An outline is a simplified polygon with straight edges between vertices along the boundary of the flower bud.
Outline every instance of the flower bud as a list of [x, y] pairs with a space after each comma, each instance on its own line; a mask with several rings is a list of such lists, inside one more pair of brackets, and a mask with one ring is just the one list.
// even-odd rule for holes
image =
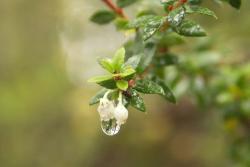
[[116, 123], [119, 125], [121, 125], [125, 123], [128, 117], [128, 110], [123, 106], [122, 102], [119, 102], [114, 111], [114, 116], [116, 120]]

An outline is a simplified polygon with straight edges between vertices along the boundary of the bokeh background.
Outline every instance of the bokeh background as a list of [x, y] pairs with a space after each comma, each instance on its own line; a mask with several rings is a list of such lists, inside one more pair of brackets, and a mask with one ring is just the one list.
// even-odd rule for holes
[[[0, 0], [0, 167], [109, 167], [113, 166], [126, 167], [150, 167], [154, 166], [161, 167], [180, 167], [184, 166], [197, 167], [209, 167], [234, 166], [228, 154], [229, 142], [221, 116], [217, 111], [202, 111], [206, 109], [195, 106], [188, 94], [184, 97], [179, 99], [177, 105], [169, 104], [157, 96], [146, 96], [146, 105], [149, 110], [146, 114], [130, 109], [129, 118], [117, 136], [110, 137], [103, 134], [100, 127], [99, 117], [95, 106], [91, 108], [88, 104], [89, 99], [100, 87], [90, 84], [85, 81], [93, 75], [102, 73], [101, 69], [96, 62], [96, 58], [102, 56], [109, 56], [129, 38], [122, 33], [116, 31], [112, 25], [106, 26], [98, 26], [89, 22], [90, 15], [99, 8], [105, 8], [99, 0]], [[249, 1], [243, 1], [242, 9], [238, 11], [234, 10], [227, 5], [220, 6], [210, 3], [206, 4], [216, 10], [219, 20], [214, 20], [206, 17], [198, 18], [208, 31], [216, 50], [234, 59], [244, 56], [249, 63], [250, 29], [249, 11], [250, 5]], [[135, 5], [127, 9], [130, 17], [139, 6]], [[199, 39], [194, 39], [190, 45], [194, 43], [199, 43]], [[146, 5], [151, 2], [145, 0], [142, 4]], [[176, 49], [181, 54], [183, 49]]]

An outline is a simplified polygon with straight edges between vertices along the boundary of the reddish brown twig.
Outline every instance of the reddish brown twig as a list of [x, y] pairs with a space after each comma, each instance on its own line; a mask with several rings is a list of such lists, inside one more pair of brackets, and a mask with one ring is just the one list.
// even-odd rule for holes
[[122, 8], [120, 8], [113, 3], [112, 0], [102, 0], [105, 4], [117, 14], [122, 17], [126, 19], [127, 19], [127, 17], [124, 13]]

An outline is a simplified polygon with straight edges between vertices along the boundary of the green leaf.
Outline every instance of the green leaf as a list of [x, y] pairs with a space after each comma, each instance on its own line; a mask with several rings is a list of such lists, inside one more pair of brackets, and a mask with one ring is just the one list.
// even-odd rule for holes
[[107, 80], [97, 83], [98, 84], [101, 86], [102, 86], [108, 89], [115, 89], [116, 87], [116, 82], [112, 79], [108, 80]]
[[136, 71], [132, 68], [127, 66], [127, 68], [126, 66], [123, 72], [119, 74], [122, 78], [126, 79], [130, 79], [130, 78], [134, 76], [132, 75], [134, 75]]
[[112, 63], [114, 68], [116, 72], [120, 72], [121, 68], [124, 63], [125, 55], [125, 50], [122, 46], [122, 48], [118, 49], [115, 54], [112, 60]]
[[100, 82], [108, 80], [113, 79], [113, 76], [111, 75], [102, 75], [104, 76], [99, 76], [93, 77], [88, 80], [88, 82], [96, 83], [100, 83]]
[[136, 86], [133, 88], [140, 92], [146, 94], [157, 94], [165, 96], [163, 95], [165, 95], [164, 91], [162, 87], [156, 83], [148, 79], [142, 79], [144, 80], [139, 80], [136, 82]]
[[138, 1], [136, 0], [117, 0], [117, 5], [121, 8], [123, 8], [133, 4], [134, 3]]
[[184, 20], [181, 25], [177, 28], [174, 30], [179, 34], [184, 36], [188, 36], [197, 37], [206, 36], [206, 33], [204, 29], [198, 24], [193, 21], [189, 20]]
[[137, 17], [141, 17], [147, 15], [157, 15], [155, 14], [157, 13], [152, 10], [141, 10], [143, 11], [139, 11], [136, 16]]
[[142, 55], [143, 54], [136, 54], [138, 55], [134, 55], [128, 59], [125, 63], [125, 66], [130, 66], [135, 69], [137, 68], [137, 67], [140, 62]]
[[98, 63], [106, 70], [111, 73], [115, 73], [113, 72], [115, 71], [113, 67], [112, 62], [110, 59], [106, 58], [100, 58], [99, 60], [98, 58]]
[[157, 57], [155, 57], [154, 62], [154, 64], [157, 66], [155, 67], [160, 67], [169, 65], [173, 65], [178, 63], [178, 59], [176, 55], [170, 53], [166, 53], [168, 54], [161, 55]]
[[196, 13], [205, 15], [214, 17], [216, 20], [217, 18], [216, 14], [212, 11], [210, 9], [198, 6], [186, 6], [186, 13], [193, 14], [191, 13]]
[[128, 26], [128, 20], [123, 18], [117, 18], [115, 21], [115, 25], [118, 31], [119, 30], [127, 30], [128, 28], [127, 24]]
[[167, 86], [163, 80], [159, 78], [156, 78], [154, 79], [156, 83], [160, 85], [163, 89], [165, 93], [164, 93], [163, 97], [164, 95], [165, 99], [169, 101], [169, 102], [176, 103], [176, 99], [173, 93], [169, 87]]
[[229, 4], [233, 7], [237, 9], [240, 9], [241, 5], [241, 0], [228, 0]]
[[156, 45], [155, 44], [150, 42], [151, 43], [146, 43], [143, 51], [144, 53], [138, 66], [136, 69], [137, 72], [140, 73], [141, 73], [148, 67], [152, 60], [154, 55], [155, 55], [156, 47]]
[[100, 76], [94, 77], [88, 80], [88, 82], [93, 82], [98, 84], [108, 89], [112, 89], [116, 88], [116, 84], [113, 78], [113, 75], [103, 75], [105, 76]]
[[100, 100], [108, 90], [107, 89], [103, 89], [99, 91], [96, 95], [92, 97], [89, 103], [89, 105], [93, 105], [99, 102]]
[[124, 80], [119, 80], [117, 81], [116, 82], [116, 86], [120, 89], [124, 91], [126, 91], [128, 87], [128, 81]]
[[179, 26], [184, 19], [185, 15], [185, 11], [183, 7], [180, 7], [170, 12], [167, 17], [167, 21], [170, 23], [171, 27], [175, 27]]
[[140, 111], [145, 112], [146, 110], [144, 102], [142, 96], [141, 98], [139, 94], [136, 90], [132, 89], [131, 90], [130, 105]]
[[185, 41], [183, 37], [183, 36], [180, 35], [173, 32], [171, 33], [167, 32], [163, 34], [160, 35], [162, 36], [157, 37], [160, 39], [158, 40], [159, 44], [158, 42], [159, 47], [164, 47], [168, 46], [169, 47], [182, 44], [186, 42]]
[[133, 21], [128, 24], [128, 27], [131, 28], [142, 28], [142, 34], [143, 40], [147, 40], [148, 39], [157, 32], [162, 25], [163, 25], [165, 18], [166, 17], [151, 15], [148, 15], [140, 17], [137, 18]]
[[90, 19], [91, 21], [100, 25], [106, 24], [109, 23], [115, 19], [116, 17], [115, 13], [112, 12], [107, 10], [101, 10], [99, 11], [98, 11], [92, 15]]

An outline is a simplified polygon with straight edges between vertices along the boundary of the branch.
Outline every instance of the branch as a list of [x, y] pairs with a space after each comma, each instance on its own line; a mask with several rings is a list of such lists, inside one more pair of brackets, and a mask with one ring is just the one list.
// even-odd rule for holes
[[127, 19], [127, 17], [124, 13], [122, 9], [123, 8], [120, 8], [113, 3], [112, 0], [102, 0], [105, 4], [117, 14], [123, 18]]

